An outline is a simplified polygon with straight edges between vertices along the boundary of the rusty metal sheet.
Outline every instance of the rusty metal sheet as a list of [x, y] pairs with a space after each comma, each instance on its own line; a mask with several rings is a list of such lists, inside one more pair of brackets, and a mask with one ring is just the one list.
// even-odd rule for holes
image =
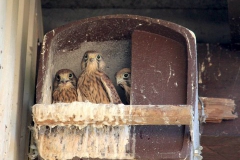
[[[240, 45], [226, 44], [198, 44], [198, 48], [199, 82], [199, 95], [202, 96], [220, 98], [230, 98], [234, 100], [236, 104], [236, 108], [235, 110], [239, 116], [240, 110], [240, 91], [239, 93], [240, 86], [240, 75], [239, 77], [240, 69]], [[203, 124], [202, 129], [201, 143], [203, 146], [203, 155], [204, 159], [208, 160], [217, 159], [223, 159], [240, 160], [239, 150], [240, 151], [239, 143], [240, 144], [239, 138], [240, 132], [240, 119], [238, 118], [231, 121], [224, 121], [219, 124], [210, 124], [212, 123]]]
[[[139, 30], [135, 30], [132, 35], [132, 67], [131, 69], [132, 73], [131, 104], [145, 105], [150, 104], [187, 104], [187, 55], [185, 46], [177, 41], [157, 34]], [[156, 144], [160, 144], [156, 152], [149, 150], [143, 155], [145, 148], [139, 149], [138, 156], [143, 159], [145, 158], [156, 159], [156, 153], [160, 151], [160, 157], [170, 158], [171, 157], [177, 158], [179, 153], [186, 157], [189, 150], [189, 146], [183, 146], [190, 140], [186, 138], [182, 139], [185, 135], [185, 126], [166, 126], [144, 127], [146, 126], [139, 127], [137, 126], [141, 134], [143, 129], [145, 135], [154, 141], [154, 142], [140, 139], [136, 142], [140, 142], [138, 146], [147, 146], [152, 149], [156, 148]], [[158, 137], [166, 137], [164, 138], [156, 138]], [[185, 139], [185, 144], [183, 144]]]

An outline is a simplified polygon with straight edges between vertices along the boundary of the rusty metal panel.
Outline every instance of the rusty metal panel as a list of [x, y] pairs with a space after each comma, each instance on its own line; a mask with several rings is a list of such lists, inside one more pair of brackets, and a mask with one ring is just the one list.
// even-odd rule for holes
[[132, 86], [133, 86], [131, 91], [132, 95], [131, 99], [133, 104], [171, 104], [175, 104], [175, 105], [187, 103], [187, 57], [186, 50], [185, 46], [178, 42], [172, 39], [156, 34], [144, 31], [134, 30], [132, 37]]
[[[174, 39], [158, 34], [148, 32], [139, 30], [135, 30], [132, 35], [132, 73], [131, 104], [139, 104], [143, 105], [150, 104], [187, 104], [187, 84], [188, 80], [187, 77], [188, 69], [187, 71], [188, 62], [187, 58], [186, 45], [184, 41], [177, 41]], [[169, 158], [184, 158], [189, 156], [190, 149], [187, 144], [190, 143], [188, 137], [188, 129], [183, 126], [140, 126], [142, 127], [137, 126], [137, 131], [150, 139], [155, 139], [151, 141], [144, 139], [137, 139], [138, 144], [135, 146], [143, 146], [136, 151], [136, 154], [143, 159], [147, 158], [152, 159], [156, 159], [156, 157]], [[153, 148], [156, 148], [158, 152], [154, 152]], [[145, 148], [152, 148], [148, 150]], [[144, 152], [146, 150], [149, 152]], [[173, 34], [173, 33], [167, 32]]]
[[[240, 45], [226, 44], [198, 44], [199, 82], [199, 95], [203, 96], [219, 98], [230, 98], [234, 100], [236, 104], [236, 108], [235, 110], [239, 115], [240, 111], [240, 91], [239, 93], [240, 85], [240, 75], [239, 77], [240, 69]], [[239, 148], [240, 141], [239, 137], [240, 133], [239, 126], [240, 128], [240, 119], [238, 118], [231, 121], [224, 121], [219, 124], [210, 124], [212, 123], [203, 124], [202, 129], [201, 143], [203, 146], [203, 155], [204, 159], [208, 160], [217, 159], [223, 160], [227, 159], [236, 160], [240, 159], [239, 151], [240, 153], [240, 146]]]

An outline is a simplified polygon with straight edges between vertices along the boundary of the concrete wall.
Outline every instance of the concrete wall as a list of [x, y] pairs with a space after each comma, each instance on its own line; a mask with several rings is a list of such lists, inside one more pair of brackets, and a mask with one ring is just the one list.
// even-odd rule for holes
[[17, 158], [19, 142], [18, 139], [19, 139], [18, 134], [20, 124], [18, 112], [20, 106], [17, 106], [17, 100], [12, 97], [16, 92], [14, 86], [16, 77], [15, 76], [15, 65], [19, 60], [16, 59], [16, 49], [17, 29], [18, 15], [17, 17], [18, 9], [18, 1], [10, 0], [1, 0], [1, 12], [4, 13], [0, 15], [2, 23], [1, 34], [2, 32], [1, 42], [0, 67], [1, 65], [0, 73], [1, 77], [0, 78], [0, 86], [1, 90], [0, 95], [0, 133], [1, 131], [0, 138], [0, 159], [15, 159]]
[[71, 0], [67, 1], [61, 0], [42, 0], [44, 29], [45, 33], [55, 28], [70, 22], [90, 17], [97, 16], [107, 15], [112, 14], [130, 14], [146, 16], [165, 20], [173, 22], [188, 28], [193, 31], [196, 35], [198, 43], [230, 43], [230, 29], [228, 19], [228, 15], [227, 0], [217, 0], [202, 1], [198, 0], [194, 1], [183, 0], [179, 1], [171, 0], [166, 0], [160, 1], [154, 0], [150, 2], [146, 0], [121, 1], [103, 0]]

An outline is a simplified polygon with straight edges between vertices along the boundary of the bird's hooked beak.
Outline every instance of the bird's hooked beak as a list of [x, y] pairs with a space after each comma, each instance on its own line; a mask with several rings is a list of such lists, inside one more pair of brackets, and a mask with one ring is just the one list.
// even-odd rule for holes
[[90, 58], [89, 61], [92, 62], [94, 61], [94, 58]]
[[118, 85], [122, 87], [123, 86], [122, 82], [124, 81], [122, 80], [117, 79], [117, 85]]
[[66, 84], [69, 80], [64, 78], [63, 77], [60, 81], [60, 83]]

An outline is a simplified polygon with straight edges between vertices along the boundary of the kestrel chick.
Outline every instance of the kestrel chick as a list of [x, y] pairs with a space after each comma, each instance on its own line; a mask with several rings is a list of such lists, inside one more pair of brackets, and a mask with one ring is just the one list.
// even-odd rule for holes
[[52, 97], [53, 99], [53, 103], [63, 102], [68, 103], [70, 103], [74, 101], [77, 101], [77, 92], [76, 87], [77, 79], [75, 75], [72, 70], [66, 69], [61, 69], [56, 73], [53, 86], [53, 93]]
[[109, 78], [103, 71], [105, 64], [103, 60], [103, 58], [101, 54], [95, 51], [87, 51], [84, 55], [82, 60], [81, 65], [82, 72], [79, 77], [77, 86], [78, 100], [81, 101], [85, 101], [87, 100], [93, 103], [101, 103], [105, 104], [112, 103], [117, 104], [122, 103], [116, 90], [114, 86]]
[[118, 85], [125, 90], [125, 94], [126, 98], [128, 104], [130, 104], [130, 97], [131, 81], [131, 72], [130, 68], [124, 68], [122, 69], [115, 74], [115, 76], [117, 84]]

